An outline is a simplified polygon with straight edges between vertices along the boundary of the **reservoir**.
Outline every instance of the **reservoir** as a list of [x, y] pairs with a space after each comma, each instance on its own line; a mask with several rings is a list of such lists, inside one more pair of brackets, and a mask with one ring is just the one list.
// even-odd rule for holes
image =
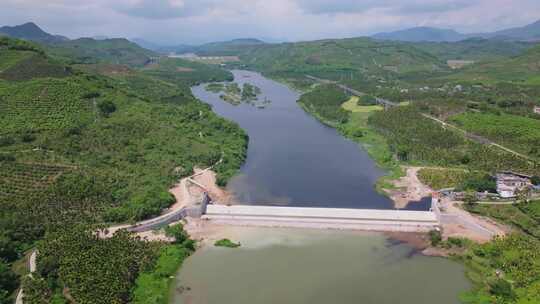
[[229, 182], [228, 189], [235, 194], [237, 201], [244, 204], [347, 208], [392, 209], [393, 205], [389, 199], [375, 191], [374, 185], [378, 178], [384, 174], [364, 150], [355, 143], [344, 138], [335, 130], [320, 123], [296, 104], [300, 94], [282, 84], [266, 78], [254, 72], [236, 70], [232, 72], [240, 88], [246, 82], [255, 85], [262, 90], [259, 100], [268, 100], [272, 102], [263, 109], [247, 104], [233, 105], [221, 100], [220, 94], [207, 91], [203, 85], [192, 88], [193, 94], [199, 99], [211, 105], [217, 114], [238, 123], [248, 134], [250, 138], [247, 159], [239, 174]]
[[419, 255], [407, 245], [389, 241], [383, 234], [340, 231], [234, 227], [227, 227], [223, 236], [241, 242], [242, 246], [236, 249], [215, 247], [211, 244], [200, 249], [185, 261], [171, 288], [171, 303], [178, 304], [326, 304], [330, 303], [349, 304], [459, 304], [458, 295], [470, 287], [460, 265], [447, 259]]
[[[423, 256], [409, 245], [393, 241], [383, 234], [345, 231], [242, 227], [220, 227], [219, 238], [228, 238], [241, 243], [241, 247], [233, 249], [214, 246], [211, 239], [186, 260], [172, 283], [170, 304], [326, 304], [330, 303], [349, 304], [459, 304], [458, 295], [471, 287], [460, 264], [447, 259]], [[299, 94], [285, 86], [253, 72], [234, 71], [235, 81], [241, 85], [246, 81], [261, 88], [261, 100], [267, 99], [272, 102], [263, 109], [248, 104], [232, 105], [222, 100], [219, 93], [207, 92], [203, 84], [192, 89], [195, 96], [211, 105], [217, 114], [236, 122], [248, 133], [250, 139], [247, 159], [239, 174], [229, 182], [228, 189], [234, 193], [238, 201], [244, 204], [387, 209], [393, 208], [391, 201], [375, 191], [374, 184], [383, 173], [358, 145], [344, 138], [333, 129], [323, 125], [306, 113], [296, 104]], [[426, 209], [416, 206], [410, 209]]]

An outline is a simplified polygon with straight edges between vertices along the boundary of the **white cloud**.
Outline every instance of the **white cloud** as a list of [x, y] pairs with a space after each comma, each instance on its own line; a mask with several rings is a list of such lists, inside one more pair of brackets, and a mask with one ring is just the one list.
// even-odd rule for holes
[[87, 0], [1, 0], [0, 20], [5, 24], [20, 24], [31, 20], [50, 32], [71, 37], [99, 35], [133, 37], [140, 37], [164, 43], [196, 43], [242, 37], [259, 37], [268, 39], [303, 40], [336, 37], [360, 36], [376, 32], [422, 25], [452, 28], [468, 32], [489, 31], [529, 23], [540, 17], [540, 1], [535, 0], [311, 0]]

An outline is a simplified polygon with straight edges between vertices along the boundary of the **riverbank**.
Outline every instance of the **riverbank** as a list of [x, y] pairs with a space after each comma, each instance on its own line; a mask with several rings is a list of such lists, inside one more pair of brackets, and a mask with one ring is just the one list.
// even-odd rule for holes
[[386, 174], [377, 180], [375, 187], [379, 193], [392, 198], [396, 204], [396, 208], [401, 208], [406, 205], [400, 198], [396, 202], [397, 196], [392, 197], [391, 192], [397, 189], [393, 182], [407, 175], [401, 167], [398, 161], [395, 159], [385, 138], [375, 130], [368, 125], [369, 116], [379, 108], [366, 106], [364, 111], [349, 111], [345, 105], [351, 100], [344, 99], [338, 108], [348, 112], [348, 118], [345, 122], [341, 122], [327, 119], [314, 108], [299, 100], [298, 103], [302, 109], [322, 123], [337, 130], [344, 137], [356, 143], [374, 160], [378, 167], [386, 171]]

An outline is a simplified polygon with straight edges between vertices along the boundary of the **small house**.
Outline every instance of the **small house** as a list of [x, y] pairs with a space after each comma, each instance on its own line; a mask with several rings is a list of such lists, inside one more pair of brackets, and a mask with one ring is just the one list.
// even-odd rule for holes
[[540, 106], [535, 106], [533, 111], [535, 112], [533, 113], [540, 114]]
[[521, 190], [526, 189], [532, 186], [531, 180], [531, 176], [521, 174], [512, 172], [503, 172], [496, 175], [496, 179], [497, 193], [503, 198], [512, 198], [516, 196], [517, 192]]

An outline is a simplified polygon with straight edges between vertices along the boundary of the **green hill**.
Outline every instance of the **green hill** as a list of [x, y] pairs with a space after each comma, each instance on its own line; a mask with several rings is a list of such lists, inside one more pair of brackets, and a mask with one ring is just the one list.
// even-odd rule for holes
[[238, 53], [244, 64], [251, 68], [262, 71], [274, 77], [281, 78], [303, 78], [305, 74], [336, 80], [353, 78], [358, 79], [370, 77], [386, 77], [390, 78], [403, 73], [434, 71], [446, 69], [445, 63], [434, 56], [411, 45], [397, 42], [382, 42], [367, 38], [354, 38], [350, 39], [324, 40], [318, 41], [261, 45], [238, 48]]
[[[81, 253], [101, 246], [101, 242], [85, 232], [92, 226], [104, 223], [134, 221], [156, 215], [175, 201], [168, 190], [179, 178], [190, 174], [194, 166], [206, 167], [224, 159], [216, 168], [221, 185], [239, 168], [245, 156], [247, 136], [238, 126], [215, 115], [208, 106], [195, 99], [188, 88], [194, 81], [226, 80], [231, 74], [216, 67], [192, 65], [176, 72], [194, 76], [175, 77], [172, 71], [155, 76], [131, 68], [113, 78], [83, 71], [83, 66], [67, 66], [51, 58], [38, 47], [26, 42], [3, 38], [0, 42], [0, 122], [0, 244], [1, 276], [10, 273], [4, 271], [5, 262], [12, 263], [36, 241], [48, 235], [40, 250], [39, 270], [25, 289], [29, 297], [50, 302], [54, 294], [61, 297], [56, 285], [40, 285], [41, 276], [50, 282], [63, 282], [74, 275], [78, 278], [69, 285], [73, 296], [82, 301], [95, 295], [92, 290], [100, 290], [101, 303], [126, 303], [134, 280], [142, 266], [140, 261], [152, 262], [160, 246], [119, 237], [107, 242], [109, 250], [106, 255], [86, 256]], [[105, 267], [90, 275], [75, 272], [82, 268], [43, 264], [56, 259], [71, 261], [74, 251], [84, 265], [117, 260], [125, 269], [110, 276]], [[65, 255], [58, 257], [52, 248], [60, 239], [67, 240]], [[14, 286], [0, 283], [0, 294], [9, 298]], [[23, 71], [24, 77], [12, 77], [12, 71]], [[29, 59], [40, 60], [41, 64], [27, 65]], [[175, 63], [178, 69], [183, 63]], [[168, 68], [157, 66], [156, 70]], [[54, 272], [43, 271], [44, 267]]]
[[423, 50], [433, 55], [442, 60], [462, 60], [483, 61], [505, 59], [505, 58], [517, 56], [522, 54], [528, 49], [534, 46], [534, 45], [530, 43], [498, 40], [492, 40], [476, 38], [455, 42], [441, 42], [437, 43], [427, 42], [420, 42], [412, 44], [416, 47]]
[[55, 43], [70, 40], [67, 38], [62, 36], [56, 35], [52, 35], [44, 31], [38, 26], [35, 23], [29, 22], [24, 24], [15, 26], [6, 26], [0, 27], [0, 36], [4, 35], [9, 37], [33, 41], [43, 43]]
[[459, 41], [465, 39], [467, 36], [459, 33], [454, 30], [447, 29], [443, 29], [428, 27], [417, 27], [391, 32], [379, 33], [372, 36], [374, 39], [389, 40], [419, 42], [427, 41], [440, 42], [444, 41], [448, 42], [455, 41]]
[[540, 85], [540, 45], [537, 45], [529, 49], [523, 54], [515, 57], [473, 65], [456, 74], [453, 75], [449, 78], [456, 79], [461, 79], [473, 82], [479, 82], [492, 83], [502, 81], [520, 84]]
[[153, 52], [142, 48], [126, 39], [113, 39], [97, 40], [90, 38], [81, 38], [74, 40], [66, 41], [52, 45], [47, 45], [47, 50], [52, 56], [66, 60], [70, 63], [90, 64], [97, 63], [102, 63], [123, 64], [135, 67], [141, 67], [150, 61], [150, 57], [157, 55]]

